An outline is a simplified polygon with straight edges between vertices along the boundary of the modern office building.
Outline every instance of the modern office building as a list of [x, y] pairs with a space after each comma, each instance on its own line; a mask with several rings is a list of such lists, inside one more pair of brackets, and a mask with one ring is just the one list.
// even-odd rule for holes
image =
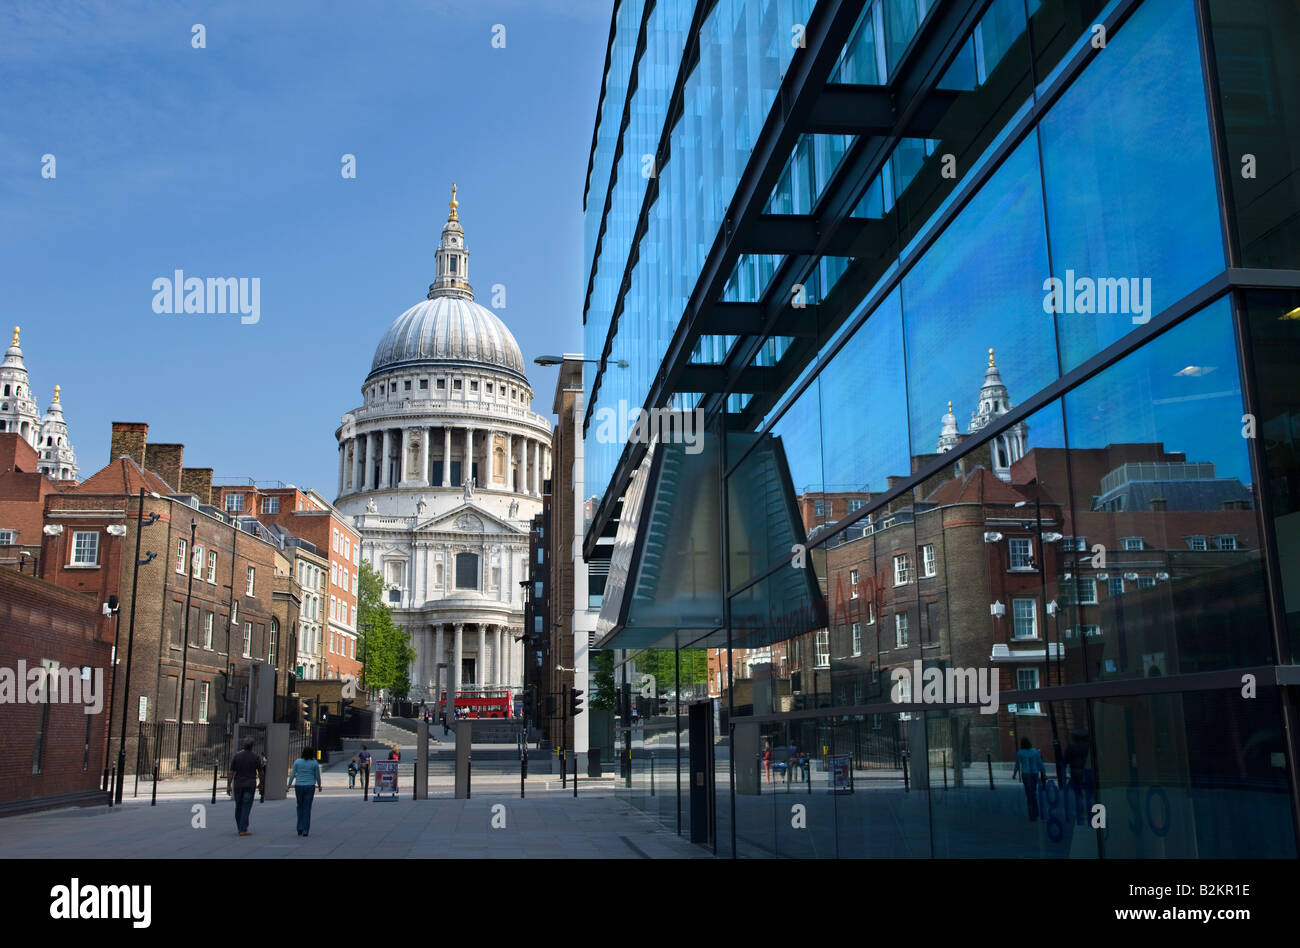
[[[585, 356], [585, 479], [591, 512], [583, 553], [617, 526], [595, 646], [618, 655], [620, 786], [630, 802], [725, 856], [1099, 858], [1296, 857], [1300, 796], [1296, 778], [1300, 636], [1300, 200], [1300, 7], [1257, 0], [617, 0], [585, 189]], [[636, 670], [646, 650], [667, 650], [681, 669], [708, 653], [706, 699], [679, 673], [671, 690]], [[1025, 740], [1042, 753], [1046, 779], [1024, 781], [1016, 757]]]

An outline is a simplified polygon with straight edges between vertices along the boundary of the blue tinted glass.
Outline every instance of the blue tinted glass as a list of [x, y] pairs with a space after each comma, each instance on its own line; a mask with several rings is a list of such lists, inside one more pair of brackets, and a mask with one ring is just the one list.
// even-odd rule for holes
[[[907, 349], [907, 385], [912, 443], [918, 453], [934, 452], [948, 401], [974, 408], [962, 431], [977, 423], [977, 417], [1000, 413], [1006, 405], [971, 405], [992, 370], [998, 372], [1012, 406], [1036, 392], [1057, 377], [1052, 322], [1041, 310], [1041, 289], [1033, 276], [1047, 263], [1036, 149], [1031, 136], [1010, 156], [903, 280], [902, 302]], [[990, 348], [1002, 356], [991, 367]]]
[[1044, 312], [1052, 309], [1047, 294], [1056, 288], [1063, 369], [1068, 371], [1200, 285], [1223, 268], [1224, 259], [1193, 5], [1185, 0], [1147, 0], [1051, 110], [1040, 126], [1054, 278], [1061, 280], [1059, 288], [1044, 284]]

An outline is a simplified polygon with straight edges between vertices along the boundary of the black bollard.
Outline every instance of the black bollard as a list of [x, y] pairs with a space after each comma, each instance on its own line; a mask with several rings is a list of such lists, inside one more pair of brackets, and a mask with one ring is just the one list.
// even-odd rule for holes
[[948, 788], [947, 771], [947, 760], [946, 749], [943, 753], [943, 788], [946, 792]]
[[466, 782], [466, 799], [470, 799], [471, 797], [472, 769], [472, 752], [467, 755]]
[[578, 763], [577, 756], [575, 753], [573, 760], [573, 774], [572, 778], [573, 786], [573, 795], [576, 800], [578, 794]]
[[217, 801], [216, 797], [217, 793], [218, 775], [219, 771], [218, 770], [219, 765], [217, 760], [214, 759], [213, 778], [211, 804], [215, 806]]
[[990, 789], [995, 790], [991, 758], [991, 752], [986, 752], [986, 756], [988, 764], [988, 772]]
[[650, 760], [650, 790], [651, 796], [655, 796], [655, 769], [653, 753], [651, 753]]
[[114, 804], [114, 796], [117, 779], [116, 764], [113, 764], [110, 771], [109, 784], [108, 788], [109, 796], [108, 804], [111, 809]]
[[153, 771], [153, 784], [151, 798], [151, 806], [156, 806], [159, 769], [159, 764], [156, 760]]
[[525, 784], [527, 773], [527, 766], [528, 762], [526, 746], [521, 756], [521, 776], [520, 781], [521, 799], [525, 799]]
[[905, 788], [905, 792], [910, 792], [910, 788], [908, 766], [908, 759], [905, 754], [902, 758], [902, 764], [903, 776]]

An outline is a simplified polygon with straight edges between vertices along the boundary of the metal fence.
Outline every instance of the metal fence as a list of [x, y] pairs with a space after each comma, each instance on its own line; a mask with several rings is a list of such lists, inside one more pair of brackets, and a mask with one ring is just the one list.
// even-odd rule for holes
[[182, 777], [205, 776], [211, 773], [214, 762], [228, 761], [232, 753], [233, 733], [222, 724], [206, 724], [167, 722], [140, 723], [136, 770], [141, 779], [152, 779], [156, 763], [160, 779]]

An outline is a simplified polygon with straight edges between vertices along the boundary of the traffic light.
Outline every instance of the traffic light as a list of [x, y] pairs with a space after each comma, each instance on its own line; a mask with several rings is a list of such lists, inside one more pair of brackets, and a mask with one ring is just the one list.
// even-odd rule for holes
[[583, 711], [581, 703], [581, 697], [584, 693], [582, 689], [570, 688], [570, 716], [575, 717]]
[[326, 705], [322, 702], [320, 709], [320, 723], [325, 724], [327, 721], [328, 715], [328, 711]]
[[313, 703], [311, 699], [300, 699], [300, 703], [302, 715], [302, 720], [304, 724], [308, 724], [312, 723]]

